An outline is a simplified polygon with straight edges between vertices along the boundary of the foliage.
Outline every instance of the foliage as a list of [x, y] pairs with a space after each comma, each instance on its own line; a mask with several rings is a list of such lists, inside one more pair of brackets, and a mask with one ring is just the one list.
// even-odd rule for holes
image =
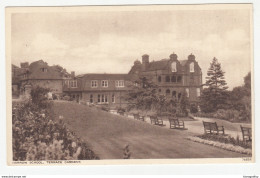
[[230, 137], [232, 136], [227, 136], [212, 134], [202, 134], [204, 135], [200, 135], [197, 137], [208, 140], [216, 141], [227, 144], [231, 144], [236, 146], [240, 146], [244, 148], [247, 148], [252, 149], [252, 143], [250, 142], [245, 142], [239, 139], [239, 136], [236, 137], [238, 138]]
[[13, 113], [12, 122], [12, 128], [13, 156], [13, 160], [17, 161], [32, 160], [55, 160], [78, 159], [98, 159], [98, 157], [87, 147], [85, 143], [72, 132], [68, 129], [66, 125], [63, 121], [63, 117], [61, 115], [57, 121], [54, 119], [50, 103], [47, 99], [44, 99], [43, 95], [38, 92], [46, 90], [38, 89], [32, 91], [32, 100], [25, 101], [14, 104], [12, 109]]
[[50, 103], [47, 98], [47, 93], [50, 92], [50, 89], [46, 88], [41, 88], [43, 87], [35, 86], [37, 87], [33, 87], [31, 91], [31, 95], [32, 103], [36, 105], [40, 108], [44, 108], [42, 109], [49, 107]]
[[130, 148], [129, 150], [129, 145], [128, 144], [124, 147], [123, 152], [124, 150], [123, 156], [124, 154], [123, 158], [126, 159], [130, 159], [131, 155]]
[[230, 121], [236, 121], [240, 120], [239, 113], [239, 111], [231, 109], [227, 109], [225, 110], [223, 109], [219, 109], [214, 115], [215, 118], [217, 118]]
[[150, 80], [144, 77], [142, 77], [135, 81], [135, 84], [125, 97], [126, 101], [128, 101], [128, 110], [135, 110], [142, 111], [143, 115], [147, 115], [147, 112], [154, 114], [161, 115], [166, 113], [170, 114], [174, 114], [178, 113], [187, 116], [188, 112], [189, 103], [186, 92], [185, 91], [182, 93], [182, 97], [179, 103], [175, 98], [164, 95], [159, 92], [158, 91], [158, 86], [156, 85]]
[[251, 121], [251, 73], [249, 72], [244, 78], [244, 85], [242, 86], [236, 87], [231, 91], [229, 99], [229, 104], [231, 105], [232, 109], [234, 109], [240, 112], [240, 114], [239, 114], [243, 121]]
[[200, 98], [200, 102], [201, 108], [203, 112], [213, 112], [217, 110], [218, 109], [223, 109], [226, 107], [228, 94], [227, 93], [227, 84], [224, 77], [224, 73], [221, 68], [221, 65], [216, 58], [213, 58], [213, 60], [211, 63], [207, 73], [206, 82], [204, 85], [206, 88], [203, 89], [202, 94]]
[[190, 112], [193, 113], [197, 113], [198, 111], [198, 106], [195, 104], [191, 104], [190, 107]]

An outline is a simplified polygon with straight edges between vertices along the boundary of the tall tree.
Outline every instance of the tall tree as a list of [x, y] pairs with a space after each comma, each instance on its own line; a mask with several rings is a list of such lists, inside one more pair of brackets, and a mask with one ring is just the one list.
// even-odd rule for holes
[[228, 96], [227, 91], [227, 84], [225, 80], [224, 73], [221, 68], [221, 65], [215, 57], [214, 57], [211, 63], [207, 73], [206, 82], [204, 85], [205, 87], [200, 98], [201, 111], [206, 112], [213, 112], [217, 110], [217, 109], [221, 109], [226, 107], [227, 97]]

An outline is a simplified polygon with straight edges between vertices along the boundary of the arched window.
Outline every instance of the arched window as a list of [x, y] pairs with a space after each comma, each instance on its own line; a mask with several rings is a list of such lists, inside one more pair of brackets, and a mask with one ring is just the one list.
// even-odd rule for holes
[[115, 103], [115, 96], [116, 95], [112, 94], [112, 103]]
[[166, 95], [170, 95], [170, 90], [168, 88], [166, 91]]
[[165, 80], [166, 82], [170, 82], [170, 76], [166, 76]]
[[200, 97], [200, 88], [198, 88], [196, 89], [197, 93], [197, 97]]
[[100, 103], [100, 95], [98, 93], [98, 103]]
[[161, 76], [158, 76], [158, 82], [161, 82]]
[[90, 103], [93, 103], [93, 95], [91, 93], [90, 98]]
[[171, 78], [171, 82], [176, 82], [176, 76], [172, 76]]
[[189, 96], [189, 88], [186, 88], [186, 92], [188, 98]]
[[176, 99], [176, 91], [172, 91], [172, 97], [175, 97]]
[[172, 72], [177, 72], [177, 69], [176, 62], [172, 62], [171, 67]]
[[178, 93], [178, 101], [180, 101], [182, 94], [180, 93]]
[[191, 63], [190, 64], [190, 72], [194, 72], [194, 62], [193, 62]]

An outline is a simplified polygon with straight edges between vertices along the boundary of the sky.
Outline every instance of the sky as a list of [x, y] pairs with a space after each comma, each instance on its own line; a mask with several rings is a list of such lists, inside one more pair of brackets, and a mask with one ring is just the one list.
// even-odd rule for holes
[[179, 60], [186, 60], [189, 54], [194, 54], [202, 70], [204, 82], [211, 61], [215, 56], [222, 66], [229, 89], [243, 84], [243, 78], [251, 69], [250, 57], [251, 51], [250, 14], [249, 10], [243, 9], [231, 9], [229, 10], [168, 10], [146, 11], [97, 11], [75, 12], [52, 12], [18, 13], [12, 14], [11, 27], [11, 54], [12, 64], [19, 66], [21, 62], [31, 62], [42, 59], [50, 65], [58, 64], [67, 69], [68, 72], [73, 71], [77, 74], [90, 73], [128, 73], [131, 67], [136, 59], [141, 60], [142, 54], [148, 54], [150, 57], [150, 61], [168, 58], [173, 52], [177, 54]]

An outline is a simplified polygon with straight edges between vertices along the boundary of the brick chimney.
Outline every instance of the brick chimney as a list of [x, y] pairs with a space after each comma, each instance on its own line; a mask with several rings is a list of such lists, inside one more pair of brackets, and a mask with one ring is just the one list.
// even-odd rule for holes
[[149, 55], [145, 54], [142, 56], [142, 60], [143, 70], [147, 70], [147, 68], [149, 64]]
[[24, 63], [20, 63], [21, 68], [29, 68], [29, 63], [27, 62], [22, 62]]
[[71, 77], [74, 78], [75, 76], [75, 71], [72, 71], [71, 73]]

